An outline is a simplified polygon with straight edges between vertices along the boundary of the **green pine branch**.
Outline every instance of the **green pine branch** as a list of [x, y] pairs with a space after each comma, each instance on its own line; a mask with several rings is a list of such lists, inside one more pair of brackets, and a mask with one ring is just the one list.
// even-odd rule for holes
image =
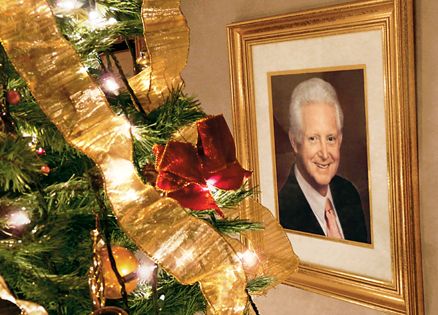
[[29, 141], [26, 139], [16, 138], [12, 136], [0, 133], [0, 191], [6, 191], [23, 192], [30, 189], [32, 185], [41, 175], [40, 167], [43, 165], [36, 155], [29, 146]]
[[165, 144], [178, 129], [205, 117], [205, 113], [200, 108], [199, 101], [184, 94], [180, 88], [172, 92], [162, 105], [144, 117], [132, 109], [128, 112], [128, 116], [134, 125], [133, 130], [135, 149], [135, 160], [140, 168], [147, 163], [152, 163], [156, 160], [151, 150], [155, 144]]

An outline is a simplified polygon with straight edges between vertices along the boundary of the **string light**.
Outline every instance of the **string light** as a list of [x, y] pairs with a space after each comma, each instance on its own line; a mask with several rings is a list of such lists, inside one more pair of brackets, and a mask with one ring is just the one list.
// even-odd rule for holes
[[122, 159], [113, 159], [108, 167], [108, 171], [107, 176], [112, 179], [111, 180], [115, 186], [122, 185], [120, 184], [125, 184], [135, 173], [135, 169], [133, 164], [128, 160]]
[[139, 266], [137, 270], [137, 276], [140, 283], [150, 283], [155, 280], [154, 279], [154, 273], [157, 266], [145, 253], [139, 250], [135, 252], [135, 256], [139, 262]]
[[69, 13], [74, 10], [81, 8], [83, 5], [84, 4], [80, 1], [76, 0], [59, 0], [56, 2], [56, 6], [55, 9], [56, 13]]
[[19, 228], [30, 223], [31, 222], [27, 213], [24, 208], [21, 209], [23, 210], [19, 210], [15, 212], [12, 212], [9, 216], [7, 223], [9, 227], [18, 228]]
[[88, 19], [86, 25], [90, 30], [101, 29], [113, 25], [117, 23], [117, 20], [113, 17], [109, 18], [109, 19], [104, 16], [100, 11], [96, 10], [90, 10], [88, 14]]
[[102, 82], [103, 89], [107, 92], [113, 93], [115, 95], [119, 95], [119, 91], [120, 87], [116, 80], [112, 76], [108, 75], [103, 77]]
[[259, 258], [258, 257], [254, 252], [250, 250], [247, 250], [243, 252], [238, 252], [237, 254], [240, 259], [245, 267], [250, 269], [255, 267], [257, 266], [259, 262]]

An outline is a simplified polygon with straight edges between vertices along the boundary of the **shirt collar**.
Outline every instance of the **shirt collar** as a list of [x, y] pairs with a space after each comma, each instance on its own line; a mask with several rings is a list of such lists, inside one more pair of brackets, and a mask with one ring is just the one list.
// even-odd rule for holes
[[327, 198], [331, 201], [332, 205], [334, 206], [331, 190], [329, 185], [326, 196], [323, 196], [310, 185], [305, 179], [300, 172], [295, 164], [294, 170], [297, 181], [307, 200], [312, 210], [316, 216], [321, 226], [325, 227], [325, 218], [324, 214], [325, 210], [325, 206]]

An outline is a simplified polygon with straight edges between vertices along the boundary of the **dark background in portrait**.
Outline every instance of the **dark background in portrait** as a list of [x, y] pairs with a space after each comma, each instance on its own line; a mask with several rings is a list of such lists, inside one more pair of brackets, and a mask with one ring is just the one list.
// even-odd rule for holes
[[367, 149], [364, 82], [364, 69], [345, 70], [294, 74], [276, 74], [271, 76], [271, 89], [274, 126], [277, 184], [277, 192], [281, 190], [287, 178], [295, 159], [288, 137], [289, 119], [289, 106], [291, 94], [296, 85], [303, 81], [314, 77], [318, 77], [330, 83], [336, 89], [344, 115], [343, 139], [341, 149], [341, 159], [337, 174], [347, 179], [353, 183], [359, 192], [368, 230], [370, 235], [370, 213], [368, 179]]

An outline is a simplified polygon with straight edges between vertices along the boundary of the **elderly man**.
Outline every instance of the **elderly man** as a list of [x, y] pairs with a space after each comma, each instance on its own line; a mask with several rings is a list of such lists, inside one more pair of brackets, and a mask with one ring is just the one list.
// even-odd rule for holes
[[318, 78], [313, 78], [299, 84], [292, 93], [290, 108], [290, 125], [289, 136], [292, 147], [296, 155], [296, 161], [285, 184], [279, 193], [279, 211], [280, 223], [284, 228], [309, 233], [323, 235], [335, 239], [342, 239], [363, 242], [369, 242], [360, 198], [358, 192], [351, 182], [341, 177], [336, 175], [340, 160], [340, 149], [342, 141], [343, 114], [334, 88], [327, 82]]

